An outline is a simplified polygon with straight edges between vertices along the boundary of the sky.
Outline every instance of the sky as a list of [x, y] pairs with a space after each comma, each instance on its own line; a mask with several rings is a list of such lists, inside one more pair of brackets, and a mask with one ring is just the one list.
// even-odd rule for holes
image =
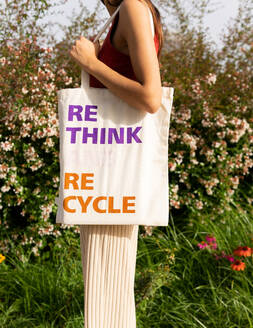
[[[218, 47], [222, 46], [221, 45], [220, 36], [223, 28], [228, 24], [230, 20], [236, 16], [239, 4], [239, 0], [214, 0], [211, 2], [217, 6], [210, 8], [218, 8], [214, 13], [206, 15], [205, 20], [205, 26], [210, 28], [210, 34], [211, 40], [215, 41]], [[78, 5], [78, 0], [67, 0], [65, 5], [61, 6], [61, 11], [62, 9], [63, 14], [56, 16], [54, 16], [54, 20], [56, 20], [62, 24], [68, 25], [69, 21], [67, 17], [71, 14], [72, 10], [77, 11]], [[80, 0], [85, 2], [85, 4], [89, 10], [95, 9], [96, 1], [92, 0]], [[56, 26], [56, 30], [53, 31], [56, 38], [59, 40], [61, 39], [61, 32]], [[104, 10], [104, 17], [108, 16], [106, 9], [102, 9]], [[185, 1], [187, 5], [187, 0], [185, 0]]]

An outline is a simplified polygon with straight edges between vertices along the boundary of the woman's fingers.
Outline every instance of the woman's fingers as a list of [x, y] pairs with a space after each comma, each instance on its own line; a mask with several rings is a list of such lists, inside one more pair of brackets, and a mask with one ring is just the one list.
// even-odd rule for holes
[[100, 47], [99, 42], [94, 43], [88, 39], [83, 36], [81, 36], [77, 39], [69, 52], [70, 56], [81, 66], [88, 69], [92, 66], [97, 59], [98, 53], [100, 49]]

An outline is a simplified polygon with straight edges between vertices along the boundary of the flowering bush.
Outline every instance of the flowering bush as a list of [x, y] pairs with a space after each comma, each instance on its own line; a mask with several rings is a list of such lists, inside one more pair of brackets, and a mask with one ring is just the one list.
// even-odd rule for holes
[[247, 6], [249, 2], [245, 1], [239, 10], [238, 16], [225, 36], [222, 49], [214, 51], [212, 44], [205, 39], [206, 35], [202, 32], [196, 32], [184, 25], [184, 30], [179, 33], [176, 39], [168, 32], [169, 37], [175, 42], [169, 42], [169, 49], [163, 55], [161, 68], [164, 85], [171, 86], [175, 88], [170, 128], [169, 151], [170, 191], [170, 207], [173, 214], [177, 217], [177, 210], [184, 210], [184, 216], [189, 216], [203, 218], [203, 214], [213, 215], [217, 218], [222, 217], [225, 210], [229, 209], [229, 205], [243, 201], [251, 205], [253, 200], [252, 181], [253, 153], [253, 138], [252, 131], [253, 123], [251, 94], [252, 86], [252, 79], [248, 63], [248, 59], [252, 56], [253, 47], [251, 27], [252, 18]]
[[[0, 179], [0, 188], [1, 234], [1, 249], [6, 252], [10, 250], [3, 236], [6, 231], [11, 233], [10, 237], [23, 245], [31, 246], [35, 255], [39, 254], [38, 248], [43, 247], [43, 236], [50, 235], [55, 237], [61, 235], [60, 230], [52, 224], [56, 213], [55, 198], [58, 192], [59, 178], [59, 137], [56, 94], [58, 80], [67, 85], [72, 83], [72, 78], [68, 77], [63, 69], [53, 72], [51, 65], [49, 64], [52, 50], [48, 48], [41, 48], [36, 43], [36, 37], [32, 40], [28, 39], [20, 44], [18, 48], [7, 45], [0, 60], [1, 80], [1, 112], [0, 143], [1, 150]], [[20, 231], [24, 232], [23, 236]]]
[[[78, 38], [70, 28], [65, 34], [69, 37], [62, 42], [57, 42], [53, 36], [49, 37], [46, 30], [47, 25], [37, 22], [47, 15], [49, 9], [53, 4], [43, 0], [35, 2], [11, 0], [5, 8], [0, 5], [1, 48], [0, 55], [0, 122], [0, 225], [0, 247], [3, 253], [15, 252], [19, 253], [15, 246], [21, 245], [23, 249], [31, 252], [36, 256], [42, 255], [48, 257], [52, 248], [60, 248], [68, 242], [73, 245], [79, 241], [75, 236], [79, 231], [79, 226], [60, 225], [55, 223], [56, 209], [55, 199], [58, 195], [60, 168], [59, 170], [59, 125], [57, 109], [57, 90], [68, 87], [73, 88], [80, 86], [80, 68], [72, 62], [68, 56], [67, 51], [72, 40]], [[85, 20], [80, 19], [79, 29], [84, 31], [93, 26], [95, 21], [92, 15]], [[41, 47], [42, 39], [52, 42], [54, 46]], [[58, 0], [58, 5], [65, 0]]]

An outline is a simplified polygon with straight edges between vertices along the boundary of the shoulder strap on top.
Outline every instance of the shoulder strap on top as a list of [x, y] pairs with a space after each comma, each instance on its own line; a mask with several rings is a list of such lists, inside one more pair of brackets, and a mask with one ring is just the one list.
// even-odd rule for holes
[[118, 12], [120, 8], [121, 4], [120, 4], [112, 15], [112, 17], [111, 15], [105, 24], [97, 35], [93, 42], [95, 43], [95, 42], [99, 40], [99, 39], [103, 33], [107, 28], [110, 24]]
[[[94, 42], [94, 43], [98, 41], [101, 36], [113, 20], [116, 15], [118, 12], [120, 8], [121, 4], [120, 4], [115, 11], [112, 16], [109, 17], [109, 18], [100, 31], [97, 35], [93, 42]], [[149, 12], [151, 25], [152, 33], [152, 34], [154, 38], [154, 33], [155, 33], [154, 29], [154, 25], [153, 18], [152, 14], [149, 8], [148, 7]]]
[[154, 24], [153, 17], [150, 9], [148, 7], [150, 17], [151, 27], [153, 38], [155, 34]]
[[[118, 12], [120, 8], [120, 4], [117, 9], [115, 11], [112, 16], [109, 17], [109, 18], [102, 28], [93, 41], [93, 43], [97, 42], [103, 33], [107, 28], [113, 20], [116, 15]], [[89, 88], [89, 83], [90, 75], [82, 69], [81, 70], [81, 88]]]

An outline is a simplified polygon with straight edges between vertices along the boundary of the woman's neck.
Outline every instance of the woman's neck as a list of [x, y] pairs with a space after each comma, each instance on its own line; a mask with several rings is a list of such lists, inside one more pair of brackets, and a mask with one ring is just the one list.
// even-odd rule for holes
[[111, 6], [107, 1], [106, 6], [106, 7], [110, 15], [111, 17], [116, 10], [117, 10], [118, 6]]

